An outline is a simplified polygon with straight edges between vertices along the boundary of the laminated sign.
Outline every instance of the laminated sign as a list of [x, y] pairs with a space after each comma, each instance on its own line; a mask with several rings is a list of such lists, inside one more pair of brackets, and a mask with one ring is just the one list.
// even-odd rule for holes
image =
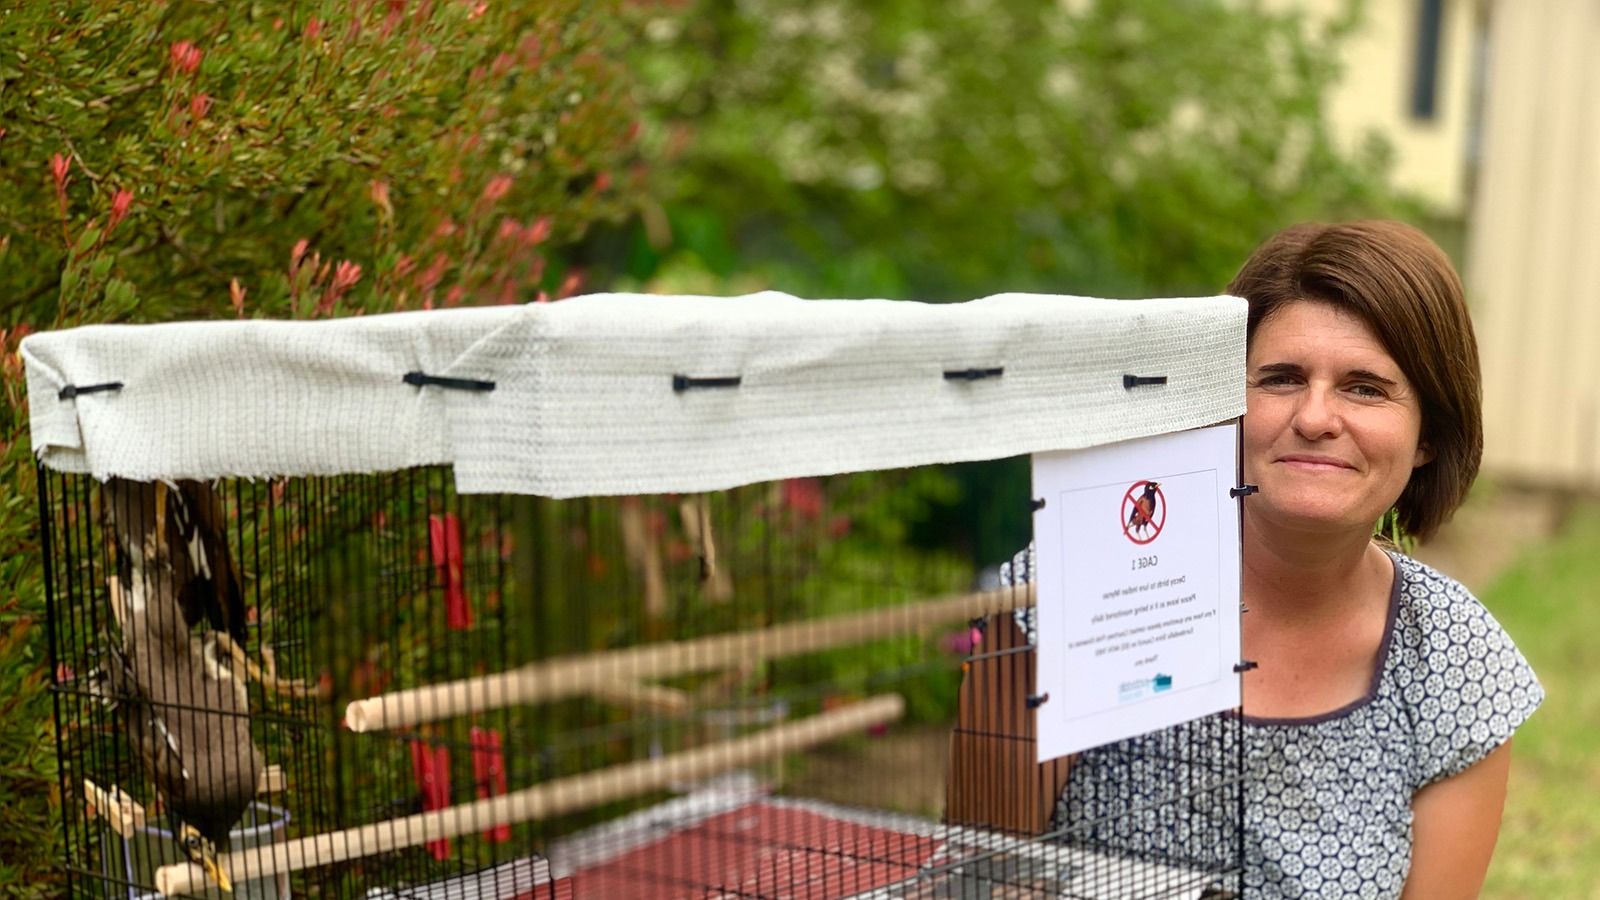
[[1238, 706], [1240, 702], [1239, 655], [1240, 566], [1237, 425], [1229, 424], [1072, 451], [1038, 454], [1033, 457], [1034, 496], [1043, 502], [1035, 513], [1038, 677], [1036, 694], [1039, 761], [1043, 761]]

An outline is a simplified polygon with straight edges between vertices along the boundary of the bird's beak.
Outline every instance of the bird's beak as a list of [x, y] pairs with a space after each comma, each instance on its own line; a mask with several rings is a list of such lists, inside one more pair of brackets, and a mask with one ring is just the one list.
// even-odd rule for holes
[[218, 886], [221, 890], [227, 893], [233, 893], [233, 886], [230, 878], [221, 865], [214, 845], [208, 842], [203, 846], [201, 863], [207, 874]]
[[196, 831], [194, 826], [184, 825], [182, 831], [184, 854], [200, 866], [216, 885], [229, 894], [234, 893], [234, 879], [227, 878], [227, 871], [222, 869], [222, 862], [216, 858], [216, 843]]

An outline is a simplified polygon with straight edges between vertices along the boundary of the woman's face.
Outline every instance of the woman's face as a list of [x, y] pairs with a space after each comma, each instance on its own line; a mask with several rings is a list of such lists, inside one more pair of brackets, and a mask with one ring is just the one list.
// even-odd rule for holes
[[1401, 494], [1414, 468], [1427, 462], [1432, 455], [1419, 444], [1422, 421], [1419, 402], [1401, 369], [1364, 322], [1326, 303], [1302, 301], [1284, 305], [1258, 326], [1247, 355], [1247, 413], [1244, 426], [1245, 478], [1261, 488], [1245, 505], [1251, 517], [1264, 524], [1296, 531], [1331, 532], [1370, 528]]

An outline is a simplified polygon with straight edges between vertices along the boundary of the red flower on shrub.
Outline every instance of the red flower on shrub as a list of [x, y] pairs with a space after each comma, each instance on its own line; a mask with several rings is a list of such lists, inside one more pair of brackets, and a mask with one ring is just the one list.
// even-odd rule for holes
[[126, 188], [117, 190], [113, 196], [106, 230], [108, 233], [124, 220], [131, 207], [133, 193]]
[[824, 497], [820, 482], [814, 478], [796, 478], [783, 481], [783, 504], [793, 511], [796, 516], [804, 520], [813, 520], [819, 517], [823, 511]]
[[198, 71], [204, 53], [190, 41], [178, 41], [170, 45], [169, 52], [169, 59], [174, 72], [184, 75], [189, 75]]
[[502, 174], [492, 177], [485, 187], [482, 196], [485, 201], [491, 203], [497, 202], [506, 196], [509, 192], [513, 182], [512, 176]]
[[50, 158], [51, 173], [58, 193], [64, 190], [67, 181], [71, 163], [69, 158], [64, 156], [60, 153], [53, 153]]
[[540, 217], [531, 224], [525, 231], [525, 242], [530, 246], [535, 246], [548, 238], [551, 232], [551, 223], [549, 217]]
[[581, 289], [584, 279], [584, 275], [582, 271], [574, 269], [563, 280], [557, 292], [557, 299], [564, 299], [574, 295]]

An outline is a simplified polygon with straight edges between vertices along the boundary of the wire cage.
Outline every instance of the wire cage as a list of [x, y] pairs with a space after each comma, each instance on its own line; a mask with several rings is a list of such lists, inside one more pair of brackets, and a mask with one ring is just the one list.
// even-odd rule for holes
[[[969, 562], [912, 544], [906, 533], [951, 482], [946, 465], [815, 468], [713, 488], [664, 482], [660, 489], [544, 495], [464, 483], [460, 462], [279, 475], [233, 465], [232, 474], [177, 467], [157, 478], [133, 465], [62, 464], [46, 454], [38, 472], [69, 897], [177, 896], [430, 898], [683, 897], [1228, 897], [1242, 893], [1244, 758], [1238, 717], [1220, 714], [1057, 761], [1036, 762], [1030, 697], [1036, 651], [1021, 623], [1035, 597], [1026, 583], [977, 589]], [[228, 807], [210, 855], [229, 887], [183, 842], [213, 808]], [[405, 377], [402, 390], [475, 390]], [[1134, 782], [1159, 789], [1125, 796], [1106, 786]], [[84, 440], [97, 430], [77, 409]], [[681, 395], [680, 373], [661, 389]], [[64, 383], [44, 387], [67, 403]]]

